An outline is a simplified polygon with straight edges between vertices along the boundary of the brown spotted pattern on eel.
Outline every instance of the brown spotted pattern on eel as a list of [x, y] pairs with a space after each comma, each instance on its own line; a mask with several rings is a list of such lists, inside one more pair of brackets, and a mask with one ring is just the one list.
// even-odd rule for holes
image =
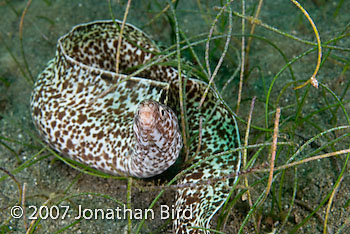
[[[120, 73], [115, 73], [115, 58], [120, 25], [120, 21], [97, 21], [76, 26], [66, 35], [59, 39], [55, 58], [50, 61], [47, 67], [39, 76], [35, 84], [31, 99], [31, 106], [33, 121], [39, 133], [48, 144], [63, 155], [110, 174], [123, 175], [145, 178], [160, 174], [173, 164], [179, 156], [183, 144], [179, 126], [178, 73], [173, 67], [154, 65], [124, 81], [134, 67], [138, 67], [161, 55], [158, 48], [144, 32], [129, 24], [125, 25], [120, 53]], [[174, 221], [174, 233], [208, 233], [202, 229], [189, 228], [193, 226], [209, 228], [211, 219], [227, 198], [229, 189], [228, 179], [218, 181], [214, 183], [203, 183], [203, 181], [213, 181], [238, 171], [240, 164], [240, 154], [216, 157], [203, 162], [188, 172], [177, 181], [180, 186], [176, 193], [176, 208], [182, 210], [188, 207], [192, 208], [192, 220], [182, 215]], [[188, 142], [191, 162], [187, 167], [214, 154], [226, 151], [239, 146], [238, 130], [235, 120], [213, 90], [210, 90], [202, 108], [198, 109], [198, 104], [207, 84], [197, 79], [183, 78], [185, 83], [185, 101], [188, 135]], [[199, 153], [195, 155], [199, 142], [199, 134], [203, 137]], [[100, 95], [104, 92], [116, 84], [116, 88], [104, 96]], [[201, 133], [199, 133], [199, 121], [202, 116], [203, 122]]]

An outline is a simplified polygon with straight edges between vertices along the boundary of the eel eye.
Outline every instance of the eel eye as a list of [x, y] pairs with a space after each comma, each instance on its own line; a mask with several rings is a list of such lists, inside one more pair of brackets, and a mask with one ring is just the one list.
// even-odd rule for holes
[[165, 111], [163, 107], [159, 107], [159, 111], [161, 119], [162, 118], [164, 118], [166, 113], [165, 112]]

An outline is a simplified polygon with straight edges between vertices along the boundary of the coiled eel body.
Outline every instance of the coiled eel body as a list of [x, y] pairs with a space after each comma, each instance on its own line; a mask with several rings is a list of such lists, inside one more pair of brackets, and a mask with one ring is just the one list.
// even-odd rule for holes
[[[216, 157], [209, 157], [239, 146], [238, 129], [234, 118], [211, 88], [202, 106], [198, 108], [200, 100], [208, 84], [197, 79], [182, 77], [184, 88], [185, 115], [187, 120], [185, 131], [179, 127], [180, 109], [178, 71], [169, 66], [161, 65], [143, 66], [161, 56], [158, 47], [139, 29], [129, 24], [125, 25], [120, 51], [119, 72], [115, 73], [116, 55], [121, 21], [98, 21], [76, 26], [66, 35], [59, 39], [55, 58], [50, 61], [35, 83], [31, 99], [31, 108], [33, 121], [40, 135], [50, 146], [63, 155], [107, 173], [145, 178], [160, 174], [173, 164], [180, 154], [183, 144], [181, 134], [186, 131], [190, 163], [185, 163], [184, 168], [192, 166], [177, 182], [179, 186], [176, 193], [176, 209], [181, 210], [191, 207], [192, 211], [191, 220], [184, 214], [174, 220], [174, 233], [207, 233], [203, 229], [190, 227], [209, 227], [211, 218], [221, 206], [228, 196], [229, 182], [227, 176], [238, 171], [240, 166], [240, 155], [227, 154]], [[203, 122], [200, 128], [200, 118]]]

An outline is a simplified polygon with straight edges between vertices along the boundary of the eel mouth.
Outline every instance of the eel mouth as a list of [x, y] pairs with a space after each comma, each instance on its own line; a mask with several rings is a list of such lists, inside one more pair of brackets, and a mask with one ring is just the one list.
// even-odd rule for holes
[[157, 110], [158, 110], [156, 101], [151, 100], [144, 100], [144, 101], [140, 103], [137, 116], [139, 124], [141, 124], [143, 129], [148, 130], [150, 130], [154, 128], [157, 121]]

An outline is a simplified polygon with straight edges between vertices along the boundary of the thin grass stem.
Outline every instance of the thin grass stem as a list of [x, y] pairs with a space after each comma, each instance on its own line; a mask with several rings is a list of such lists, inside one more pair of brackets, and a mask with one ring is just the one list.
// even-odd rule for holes
[[279, 127], [279, 122], [281, 109], [279, 108], [277, 108], [276, 113], [274, 129], [273, 135], [273, 139], [271, 147], [271, 154], [270, 167], [268, 183], [266, 188], [265, 197], [265, 198], [268, 196], [271, 186], [273, 178], [274, 166], [275, 162], [276, 150], [277, 146], [277, 142]]
[[[241, 43], [241, 63], [240, 78], [238, 92], [237, 103], [236, 108], [236, 112], [238, 115], [240, 106], [242, 93], [243, 86], [243, 82], [245, 71], [245, 64], [246, 60], [245, 55], [246, 51], [245, 44], [245, 36], [242, 36]], [[242, 27], [241, 25], [242, 35], [246, 34], [245, 33], [245, 19], [246, 18], [242, 17]], [[245, 0], [242, 0], [242, 15], [245, 15]]]
[[[133, 180], [132, 177], [128, 177], [127, 195], [127, 207], [130, 211], [132, 207], [131, 206], [131, 192]], [[128, 224], [128, 234], [131, 234], [132, 231], [131, 214], [132, 213], [128, 212], [128, 218], [127, 216]]]
[[320, 37], [316, 26], [312, 19], [306, 10], [295, 0], [291, 0], [302, 12], [306, 17], [310, 23], [314, 31], [316, 37], [317, 43], [318, 52], [317, 63], [316, 67], [314, 71], [314, 72], [309, 80], [303, 84], [297, 87], [294, 88], [297, 89], [298, 89], [303, 87], [309, 83], [310, 83], [316, 88], [318, 88], [318, 82], [316, 78], [316, 76], [320, 67], [322, 55], [322, 51]]
[[216, 66], [212, 75], [211, 73], [209, 61], [209, 43], [216, 24], [219, 18], [226, 8], [233, 0], [230, 1], [228, 1], [220, 11], [214, 21], [210, 30], [206, 45], [206, 53], [205, 55], [207, 70], [208, 75], [210, 78], [208, 85], [199, 103], [198, 109], [200, 109], [209, 91], [211, 85], [215, 86], [213, 82], [215, 77], [217, 74], [222, 64], [224, 58], [228, 49], [232, 31], [232, 13], [230, 9], [229, 14], [229, 25], [228, 32], [225, 44], [224, 49]]
[[[252, 118], [254, 108], [256, 97], [253, 97], [251, 104], [251, 106], [250, 111], [248, 116], [247, 125], [244, 142], [244, 146], [247, 147], [248, 146], [249, 136], [250, 126]], [[243, 168], [246, 169], [247, 167], [247, 148], [245, 148], [243, 151]], [[249, 189], [248, 189], [246, 193], [247, 193], [248, 202], [250, 209], [253, 206], [252, 197]], [[258, 229], [258, 225], [255, 216], [253, 216], [254, 225], [256, 232]], [[247, 189], [248, 188], [249, 188], [248, 177], [244, 177], [244, 183]]]
[[30, 81], [32, 85], [34, 83], [34, 79], [29, 68], [29, 67], [25, 54], [23, 44], [23, 26], [24, 18], [27, 12], [29, 7], [30, 7], [32, 0], [28, 0], [27, 4], [22, 13], [19, 28], [19, 35], [20, 45], [20, 49], [22, 56], [25, 67], [29, 75]]
[[186, 112], [184, 104], [184, 95], [183, 78], [181, 68], [181, 59], [180, 40], [180, 36], [178, 23], [175, 8], [174, 10], [173, 3], [169, 1], [170, 8], [174, 18], [175, 27], [176, 43], [176, 49], [177, 69], [178, 73], [179, 91], [179, 100], [180, 106], [181, 120], [181, 124], [182, 130], [183, 128], [182, 134], [185, 156], [185, 161], [188, 159], [189, 155], [188, 143], [186, 129], [186, 121], [185, 114]]
[[340, 185], [344, 177], [342, 175], [340, 179], [338, 182], [333, 189], [333, 190], [329, 199], [326, 211], [325, 220], [324, 218], [323, 234], [327, 234], [327, 225], [328, 219], [330, 212], [330, 211], [333, 201], [334, 198], [336, 193], [337, 192]]
[[[25, 205], [26, 191], [27, 183], [23, 183], [23, 188], [22, 197], [21, 206], [23, 210], [23, 217], [26, 217], [26, 210]], [[26, 230], [28, 229], [28, 224], [27, 226], [26, 218], [23, 218], [24, 225]]]
[[128, 0], [124, 15], [121, 27], [119, 32], [118, 43], [116, 57], [116, 62], [115, 73], [118, 74], [119, 74], [119, 70], [120, 56], [121, 44], [123, 36], [125, 24], [127, 19], [128, 14], [131, 2], [131, 0]]

